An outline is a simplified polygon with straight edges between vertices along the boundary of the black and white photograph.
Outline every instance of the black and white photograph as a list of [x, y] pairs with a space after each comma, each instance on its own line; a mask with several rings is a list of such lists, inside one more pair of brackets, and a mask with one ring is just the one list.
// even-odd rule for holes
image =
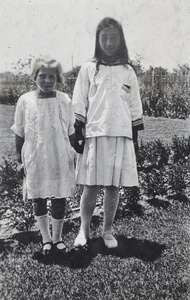
[[0, 300], [190, 300], [190, 105], [190, 4], [189, 0], [30, 0], [0, 0], [0, 184]]

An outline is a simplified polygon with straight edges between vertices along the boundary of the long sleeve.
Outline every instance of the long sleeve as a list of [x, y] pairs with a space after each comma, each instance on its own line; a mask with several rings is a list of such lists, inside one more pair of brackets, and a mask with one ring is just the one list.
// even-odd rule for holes
[[75, 84], [72, 101], [74, 107], [75, 117], [78, 121], [82, 121], [84, 124], [86, 121], [86, 117], [88, 106], [88, 98], [89, 88], [90, 84], [88, 76], [88, 71], [86, 65], [83, 65], [80, 70]]
[[69, 119], [69, 130], [68, 134], [69, 136], [73, 134], [75, 131], [74, 127], [75, 119], [74, 111], [73, 106], [71, 100], [69, 103], [69, 116], [70, 114]]
[[130, 79], [130, 97], [129, 104], [131, 115], [133, 132], [134, 130], [136, 131], [143, 130], [144, 128], [142, 114], [143, 116], [142, 104], [140, 96], [138, 83], [136, 75], [134, 71], [135, 70], [131, 70]]

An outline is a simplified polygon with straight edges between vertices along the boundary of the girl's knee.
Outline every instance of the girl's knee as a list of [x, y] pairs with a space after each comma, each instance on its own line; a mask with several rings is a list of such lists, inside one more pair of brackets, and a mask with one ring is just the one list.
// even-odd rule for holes
[[65, 215], [66, 201], [66, 199], [64, 198], [60, 199], [53, 199], [52, 202], [52, 217], [55, 219], [63, 219]]
[[93, 195], [98, 193], [100, 189], [100, 186], [96, 185], [88, 186], [90, 185], [85, 185], [84, 188], [84, 192], [90, 194], [88, 195]]
[[119, 187], [113, 186], [106, 186], [105, 189], [106, 192], [117, 193], [119, 192]]
[[40, 216], [48, 214], [47, 213], [47, 199], [38, 198], [33, 200], [34, 208], [34, 212], [36, 216]]

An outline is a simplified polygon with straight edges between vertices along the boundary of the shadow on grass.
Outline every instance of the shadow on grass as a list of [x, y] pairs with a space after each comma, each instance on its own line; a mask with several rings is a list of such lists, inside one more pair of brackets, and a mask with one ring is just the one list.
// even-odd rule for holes
[[167, 209], [170, 205], [171, 205], [169, 201], [164, 200], [155, 198], [147, 200], [147, 203], [154, 207], [159, 208]]
[[14, 234], [12, 237], [12, 239], [16, 240], [20, 243], [26, 246], [32, 242], [35, 243], [39, 243], [41, 239], [40, 234], [39, 236], [39, 232], [38, 230], [36, 231], [22, 232]]
[[84, 248], [78, 249], [73, 249], [63, 255], [58, 254], [54, 255], [53, 253], [47, 256], [43, 256], [43, 254], [39, 252], [34, 253], [33, 258], [39, 262], [45, 264], [56, 264], [70, 267], [75, 269], [80, 268], [85, 268], [89, 266], [93, 259], [99, 254], [106, 255], [110, 255], [122, 258], [126, 258], [133, 257], [140, 259], [144, 261], [151, 262], [159, 258], [165, 248], [165, 245], [162, 245], [155, 242], [151, 242], [146, 240], [138, 240], [134, 238], [129, 239], [124, 236], [120, 236], [117, 238], [118, 242], [118, 247], [114, 249], [107, 249], [105, 246], [102, 238], [96, 238], [88, 241], [88, 246], [85, 250]]
[[10, 242], [8, 242], [5, 240], [4, 239], [0, 239], [0, 254], [6, 255], [11, 251], [11, 247]]
[[[160, 257], [166, 246], [162, 244], [156, 242], [152, 242], [147, 240], [139, 240], [135, 238], [128, 238], [122, 235], [117, 237], [118, 243], [118, 247], [113, 249], [109, 249], [105, 246], [102, 238], [98, 238], [90, 239], [86, 248], [82, 248], [76, 249], [74, 248], [63, 254], [55, 253], [53, 252], [48, 255], [44, 256], [40, 251], [34, 253], [32, 258], [40, 263], [48, 265], [55, 264], [65, 266], [76, 269], [79, 268], [85, 268], [89, 266], [94, 258], [99, 254], [104, 255], [110, 255], [122, 258], [128, 258], [133, 257], [148, 262], [152, 262]], [[31, 232], [26, 232], [18, 233], [13, 235], [11, 240], [0, 240], [0, 253], [7, 254], [13, 251], [13, 248], [17, 248], [17, 245], [13, 244], [16, 242], [23, 246], [26, 246], [31, 243], [40, 243], [41, 238], [38, 231]]]
[[[3, 254], [1, 255], [6, 256], [8, 253], [13, 252], [13, 249], [19, 249], [30, 244], [31, 242], [35, 243], [39, 243], [40, 241], [39, 231], [33, 231], [29, 232], [20, 232], [15, 234], [11, 237], [6, 239], [0, 239], [0, 254]], [[18, 247], [19, 246], [21, 247]]]
[[151, 261], [149, 262], [156, 260], [162, 253], [166, 248], [165, 245], [162, 245], [156, 242], [152, 242], [147, 240], [138, 240], [135, 238], [127, 238], [124, 236], [118, 236], [117, 239], [118, 243], [118, 247], [114, 249], [107, 249], [104, 245], [103, 239], [101, 238], [97, 238], [90, 241], [89, 246], [89, 251], [94, 254], [95, 257], [98, 253], [99, 253], [103, 255], [110, 255], [116, 256], [121, 258], [125, 258], [134, 257], [140, 259], [144, 261]]

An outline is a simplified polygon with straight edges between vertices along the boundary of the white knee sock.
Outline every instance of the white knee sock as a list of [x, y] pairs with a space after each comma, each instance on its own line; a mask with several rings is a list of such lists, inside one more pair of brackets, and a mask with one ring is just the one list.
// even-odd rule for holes
[[53, 243], [56, 243], [62, 240], [61, 236], [64, 222], [64, 218], [62, 219], [56, 219], [52, 218], [52, 237]]
[[41, 233], [42, 237], [42, 242], [45, 243], [47, 242], [51, 242], [51, 237], [49, 227], [49, 223], [48, 214], [40, 216], [36, 216], [37, 223]]

